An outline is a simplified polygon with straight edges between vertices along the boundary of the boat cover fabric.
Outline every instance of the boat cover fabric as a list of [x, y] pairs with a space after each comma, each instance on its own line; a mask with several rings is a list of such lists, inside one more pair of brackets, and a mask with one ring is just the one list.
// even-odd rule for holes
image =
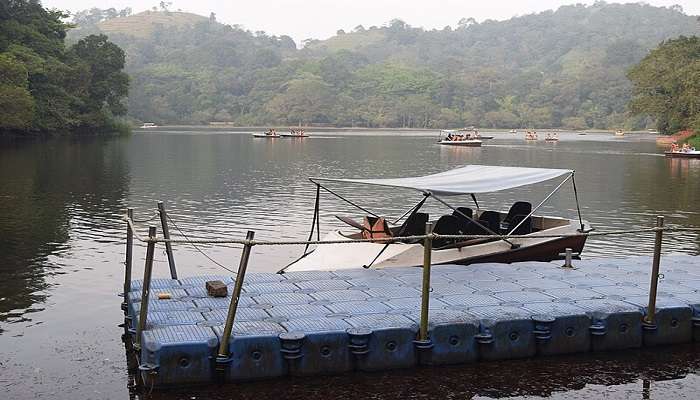
[[369, 179], [319, 178], [310, 178], [314, 182], [319, 181], [352, 183], [414, 189], [420, 191], [437, 195], [456, 195], [493, 192], [537, 183], [555, 178], [563, 175], [572, 174], [574, 170], [564, 169], [555, 169], [477, 165], [468, 165], [458, 168], [430, 175], [417, 177]]

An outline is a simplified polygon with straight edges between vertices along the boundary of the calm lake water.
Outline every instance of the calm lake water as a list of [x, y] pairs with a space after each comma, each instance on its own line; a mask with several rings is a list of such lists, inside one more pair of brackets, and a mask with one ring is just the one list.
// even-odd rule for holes
[[[497, 133], [483, 148], [453, 148], [436, 145], [432, 133], [369, 132], [359, 133], [317, 132], [309, 139], [253, 139], [250, 134], [200, 131], [160, 131], [135, 134], [130, 138], [62, 140], [0, 144], [0, 388], [3, 398], [124, 399], [144, 396], [131, 390], [118, 324], [123, 320], [118, 293], [122, 285], [125, 226], [120, 219], [127, 207], [133, 207], [141, 234], [152, 224], [157, 200], [163, 200], [174, 222], [170, 233], [202, 238], [241, 238], [251, 228], [259, 239], [306, 239], [311, 221], [315, 191], [307, 176], [357, 177], [394, 177], [427, 174], [466, 164], [485, 164], [575, 169], [583, 217], [600, 230], [650, 227], [656, 215], [665, 215], [667, 224], [700, 227], [700, 160], [665, 159], [651, 136], [627, 136], [620, 140], [608, 134], [561, 133], [559, 143], [526, 143], [520, 134]], [[160, 394], [154, 398], [354, 398], [360, 397], [387, 398], [553, 397], [558, 398], [695, 398], [700, 386], [698, 345], [612, 354], [579, 356], [327, 378], [196, 389]], [[335, 185], [330, 188], [382, 215], [397, 217], [423, 197], [418, 192]], [[652, 238], [649, 234], [590, 239], [583, 257], [651, 254]], [[505, 209], [517, 199], [539, 203], [558, 182], [552, 182], [478, 197], [483, 208]], [[299, 255], [301, 247], [255, 247], [249, 267], [254, 271], [275, 271]], [[174, 246], [179, 275], [227, 273], [189, 246]], [[334, 215], [359, 215], [355, 209], [328, 195], [321, 196], [321, 231], [340, 226]], [[572, 188], [567, 185], [543, 207], [541, 213], [573, 218], [576, 214]], [[700, 254], [698, 234], [675, 234], [664, 239], [664, 253]], [[202, 246], [203, 251], [221, 264], [236, 269], [240, 250], [234, 246]], [[154, 275], [167, 276], [167, 261], [162, 249], [157, 249]], [[136, 245], [135, 269], [143, 267], [144, 246]], [[436, 203], [425, 204], [433, 216], [445, 211]], [[454, 204], [469, 205], [470, 199], [453, 198]]]

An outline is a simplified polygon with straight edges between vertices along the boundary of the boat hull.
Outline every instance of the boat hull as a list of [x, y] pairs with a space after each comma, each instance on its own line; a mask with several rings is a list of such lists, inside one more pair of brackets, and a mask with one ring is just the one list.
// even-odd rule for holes
[[481, 141], [477, 140], [450, 141], [444, 140], [437, 142], [441, 145], [455, 146], [468, 147], [481, 147], [482, 143]]
[[258, 134], [253, 134], [253, 137], [258, 138], [268, 138], [270, 139], [275, 138], [279, 138], [283, 136], [279, 135], [275, 135], [259, 134]]
[[[573, 253], [581, 253], [586, 241], [586, 236], [575, 235], [580, 227], [578, 221], [550, 218], [558, 225], [546, 230], [533, 233], [533, 237], [512, 238], [509, 242], [502, 240], [495, 240], [470, 244], [466, 242], [432, 250], [431, 260], [433, 264], [457, 264], [466, 265], [489, 262], [508, 263], [524, 261], [549, 261], [560, 259], [567, 248], [571, 248]], [[424, 249], [422, 243], [397, 243], [386, 245], [379, 243], [339, 243], [320, 246], [312, 252], [288, 266], [286, 271], [337, 270], [356, 268], [370, 265], [375, 268], [408, 267], [418, 267], [422, 265]], [[339, 241], [347, 239], [348, 235], [338, 231], [329, 233], [323, 240], [330, 241]], [[538, 233], [546, 235], [561, 235], [564, 237], [537, 237]], [[584, 220], [584, 227], [589, 225]]]
[[700, 159], [700, 151], [696, 151], [694, 152], [665, 152], [666, 157], [683, 158], [691, 158]]
[[544, 243], [526, 246], [496, 254], [485, 255], [481, 257], [472, 257], [455, 261], [449, 263], [454, 264], [467, 265], [481, 263], [509, 263], [529, 261], [536, 261], [547, 262], [564, 258], [560, 255], [568, 248], [571, 248], [574, 254], [580, 254], [585, 246], [586, 236], [580, 237], [569, 237], [552, 240]]

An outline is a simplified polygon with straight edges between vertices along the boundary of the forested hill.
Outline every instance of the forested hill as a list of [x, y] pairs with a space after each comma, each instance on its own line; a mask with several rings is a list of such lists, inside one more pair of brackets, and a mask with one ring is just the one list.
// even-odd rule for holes
[[358, 27], [323, 41], [308, 40], [300, 50], [288, 36], [272, 36], [218, 23], [213, 14], [209, 17], [164, 11], [111, 18], [96, 24], [82, 24], [72, 37], [103, 31], [127, 52], [127, 69], [132, 78], [128, 113], [137, 120], [164, 123], [204, 123], [223, 120], [242, 125], [289, 124], [326, 124], [344, 126], [401, 127], [453, 127], [466, 126], [495, 127], [642, 128], [650, 122], [641, 117], [630, 118], [625, 110], [633, 88], [625, 73], [663, 40], [700, 34], [700, 24], [695, 16], [685, 15], [679, 7], [663, 8], [640, 4], [609, 4], [598, 2], [591, 6], [575, 5], [503, 21], [478, 22], [464, 17], [457, 26], [438, 30], [415, 29], [396, 19], [382, 27]]

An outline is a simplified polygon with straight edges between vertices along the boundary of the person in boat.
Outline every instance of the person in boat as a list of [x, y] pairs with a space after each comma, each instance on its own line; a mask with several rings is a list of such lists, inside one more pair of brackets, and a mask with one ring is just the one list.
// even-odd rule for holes
[[682, 147], [682, 152], [686, 152], [690, 151], [690, 147], [688, 143], [684, 143]]
[[673, 152], [677, 152], [679, 151], [679, 147], [677, 143], [673, 142], [671, 145], [670, 151]]

